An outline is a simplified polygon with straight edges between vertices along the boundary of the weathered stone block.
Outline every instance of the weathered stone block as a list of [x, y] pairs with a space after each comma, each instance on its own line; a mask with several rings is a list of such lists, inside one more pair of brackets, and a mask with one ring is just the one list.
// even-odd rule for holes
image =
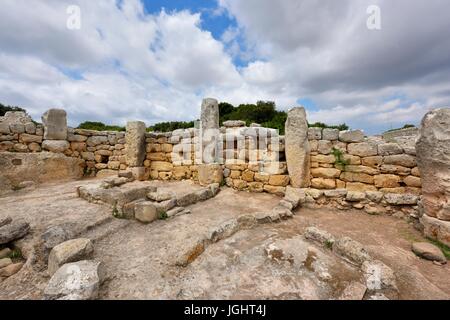
[[338, 129], [324, 128], [322, 132], [322, 138], [323, 140], [327, 140], [331, 141], [338, 140], [339, 138], [339, 131]]
[[135, 204], [135, 219], [143, 223], [150, 223], [158, 219], [158, 212], [155, 203], [147, 201], [142, 201], [144, 202], [139, 202]]
[[285, 151], [288, 170], [292, 186], [302, 188], [310, 186], [310, 148], [308, 138], [308, 124], [306, 118], [306, 113], [304, 108], [294, 108], [288, 112], [288, 115], [285, 127], [286, 127], [285, 144]]
[[223, 180], [223, 170], [221, 165], [219, 164], [203, 164], [198, 166], [198, 176], [199, 184], [203, 186], [205, 186], [209, 185], [213, 183], [217, 183], [221, 184]]
[[48, 271], [51, 276], [63, 265], [67, 263], [74, 262], [91, 258], [93, 254], [94, 250], [93, 245], [89, 239], [73, 239], [59, 244], [52, 249], [49, 256], [48, 263]]
[[378, 175], [374, 176], [374, 183], [376, 187], [381, 188], [393, 188], [400, 187], [400, 184], [401, 180], [399, 176], [390, 174], [380, 174], [382, 175]]
[[428, 216], [437, 218], [446, 221], [450, 221], [450, 133], [450, 108], [444, 108], [431, 111], [425, 115], [421, 123], [420, 134], [417, 140], [416, 146], [418, 167], [419, 167], [422, 179], [422, 188], [423, 196], [422, 200], [425, 212]]
[[98, 298], [99, 289], [101, 284], [105, 279], [106, 275], [102, 262], [90, 261], [85, 261], [87, 260], [65, 264], [53, 275], [44, 291], [44, 299], [49, 300], [94, 300]]
[[131, 167], [142, 167], [146, 156], [146, 147], [145, 143], [146, 127], [145, 123], [140, 121], [136, 121], [134, 122], [129, 122], [127, 123], [125, 140], [126, 138], [126, 153], [127, 165]]
[[311, 185], [313, 188], [322, 189], [335, 189], [336, 187], [336, 183], [335, 179], [334, 179], [315, 178], [311, 179]]
[[364, 141], [364, 133], [360, 130], [353, 130], [349, 131], [343, 131], [339, 132], [339, 140], [343, 142], [352, 143], [356, 143]]
[[59, 109], [50, 109], [42, 116], [42, 120], [44, 127], [44, 140], [67, 140], [67, 115], [65, 110]]
[[308, 128], [308, 139], [311, 140], [321, 140], [322, 138], [322, 128], [318, 127], [310, 127], [312, 128]]
[[273, 186], [282, 186], [284, 187], [288, 185], [290, 180], [289, 176], [285, 175], [271, 175], [269, 179], [269, 184]]
[[42, 148], [45, 150], [56, 153], [63, 153], [68, 149], [70, 148], [70, 145], [68, 141], [64, 140], [44, 140], [42, 144]]
[[376, 144], [368, 142], [364, 142], [360, 143], [350, 143], [347, 147], [348, 152], [349, 154], [358, 156], [363, 157], [376, 156], [378, 153], [378, 149]]
[[403, 148], [402, 148], [396, 143], [385, 143], [383, 144], [379, 144], [378, 147], [378, 154], [382, 156], [395, 155], [402, 154], [403, 152]]
[[424, 235], [429, 238], [437, 240], [445, 244], [445, 245], [450, 246], [450, 221], [446, 221], [440, 220], [436, 218], [431, 217], [426, 214], [425, 213], [420, 220], [424, 228]]
[[384, 164], [388, 164], [401, 166], [405, 167], [412, 168], [417, 166], [416, 157], [410, 155], [404, 154], [400, 154], [402, 155], [393, 155], [384, 157]]
[[342, 171], [334, 168], [312, 168], [311, 171], [311, 175], [316, 178], [325, 178], [330, 179], [335, 178], [339, 178]]

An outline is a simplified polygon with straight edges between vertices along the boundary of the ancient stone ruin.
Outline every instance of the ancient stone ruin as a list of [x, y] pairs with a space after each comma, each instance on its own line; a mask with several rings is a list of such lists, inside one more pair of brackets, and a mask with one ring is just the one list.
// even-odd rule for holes
[[[0, 282], [6, 298], [87, 299], [107, 298], [168, 299], [202, 298], [394, 299], [415, 298], [407, 289], [415, 288], [418, 299], [427, 297], [450, 298], [450, 291], [436, 279], [448, 270], [447, 259], [438, 247], [424, 240], [428, 238], [443, 247], [450, 246], [450, 109], [433, 110], [424, 117], [419, 131], [368, 137], [360, 130], [343, 131], [309, 127], [304, 107], [288, 111], [285, 137], [272, 129], [253, 124], [248, 128], [243, 121], [227, 121], [220, 128], [218, 101], [206, 98], [202, 103], [200, 120], [196, 127], [165, 133], [147, 132], [145, 122], [128, 121], [125, 132], [105, 132], [68, 128], [65, 110], [50, 109], [42, 117], [42, 124], [37, 124], [24, 112], [9, 112], [0, 119], [0, 209], [0, 261]], [[419, 269], [410, 272], [417, 281], [397, 283], [399, 267], [417, 256], [432, 261], [418, 260]], [[411, 242], [392, 240], [383, 228], [399, 224], [418, 241]], [[122, 254], [131, 265], [139, 280], [132, 289], [125, 283], [129, 276], [120, 268]], [[379, 228], [375, 242], [383, 242], [379, 250], [352, 238], [357, 234], [367, 235]], [[427, 268], [436, 268], [436, 276], [426, 280], [419, 268]], [[169, 285], [161, 280], [169, 268], [175, 284]], [[382, 254], [400, 251], [400, 260], [394, 262]], [[147, 259], [152, 271], [144, 272], [139, 261]], [[296, 275], [280, 280], [276, 273], [291, 274], [294, 269]], [[135, 251], [118, 251], [127, 242]], [[226, 280], [219, 268], [225, 268], [231, 277]], [[39, 208], [33, 219], [28, 206]], [[250, 261], [257, 272], [254, 277], [248, 266]], [[66, 284], [74, 279], [78, 281], [74, 288]], [[24, 277], [31, 280], [27, 283], [18, 281]], [[216, 276], [215, 284], [207, 281]], [[142, 257], [131, 252], [143, 252]], [[247, 281], [247, 287], [238, 285]]]

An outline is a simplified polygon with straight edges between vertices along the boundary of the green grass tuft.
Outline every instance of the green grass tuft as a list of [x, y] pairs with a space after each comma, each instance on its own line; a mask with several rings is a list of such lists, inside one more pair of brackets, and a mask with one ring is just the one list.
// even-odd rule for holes
[[164, 220], [168, 219], [168, 217], [167, 212], [160, 212], [158, 218], [160, 220]]
[[433, 244], [440, 248], [444, 255], [447, 259], [448, 260], [450, 260], [450, 247], [437, 240], [431, 239], [432, 238], [427, 238], [428, 241]]

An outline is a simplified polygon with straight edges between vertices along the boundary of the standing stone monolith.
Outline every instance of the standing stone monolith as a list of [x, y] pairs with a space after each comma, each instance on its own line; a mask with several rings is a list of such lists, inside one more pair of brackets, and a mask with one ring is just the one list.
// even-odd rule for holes
[[223, 169], [218, 163], [218, 156], [219, 126], [219, 112], [218, 101], [215, 99], [208, 98], [203, 100], [201, 108], [201, 146], [202, 156], [201, 163], [198, 167], [199, 175], [199, 183], [202, 185], [209, 185], [212, 181], [219, 183], [223, 180]]
[[201, 131], [202, 163], [209, 164], [217, 162], [217, 152], [219, 133], [219, 112], [218, 101], [214, 99], [208, 98], [203, 100], [201, 108]]
[[145, 159], [146, 155], [145, 138], [146, 130], [146, 126], [144, 122], [138, 121], [128, 122], [126, 128], [126, 160], [129, 167], [143, 167], [143, 163]]
[[305, 188], [310, 186], [310, 147], [308, 139], [308, 124], [306, 118], [306, 113], [304, 107], [298, 107], [292, 109], [289, 111], [285, 127], [285, 151], [288, 170], [292, 186], [296, 188]]
[[42, 120], [44, 127], [44, 140], [67, 140], [67, 115], [65, 110], [61, 109], [50, 109], [42, 115]]
[[416, 145], [417, 160], [422, 180], [422, 204], [424, 211], [424, 215], [421, 220], [424, 227], [424, 231], [426, 236], [436, 239], [450, 246], [450, 108], [443, 108], [434, 110], [427, 113], [423, 118]]
[[207, 98], [203, 100], [201, 108], [201, 122], [202, 130], [213, 129], [219, 129], [219, 110], [218, 101], [215, 99], [209, 98]]

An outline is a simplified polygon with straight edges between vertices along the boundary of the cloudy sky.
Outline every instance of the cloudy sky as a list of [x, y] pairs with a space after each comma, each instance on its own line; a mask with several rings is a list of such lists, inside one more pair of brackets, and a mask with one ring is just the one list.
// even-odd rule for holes
[[[310, 121], [321, 121], [331, 124], [346, 122], [354, 128], [363, 128], [368, 133], [376, 133], [408, 123], [417, 123], [430, 108], [450, 106], [450, 2], [446, 0], [216, 0], [168, 0], [0, 0], [0, 103], [23, 106], [36, 119], [51, 106], [68, 110], [70, 126], [86, 120], [96, 120], [111, 124], [123, 124], [128, 120], [144, 120], [148, 125], [162, 121], [192, 120], [198, 118], [202, 97], [212, 97], [235, 104], [269, 100], [275, 101], [280, 109], [286, 110], [297, 105], [305, 105]], [[368, 30], [367, 25], [367, 7], [377, 4], [381, 11], [381, 30]], [[76, 4], [81, 10], [81, 30], [67, 29], [67, 7]]]

